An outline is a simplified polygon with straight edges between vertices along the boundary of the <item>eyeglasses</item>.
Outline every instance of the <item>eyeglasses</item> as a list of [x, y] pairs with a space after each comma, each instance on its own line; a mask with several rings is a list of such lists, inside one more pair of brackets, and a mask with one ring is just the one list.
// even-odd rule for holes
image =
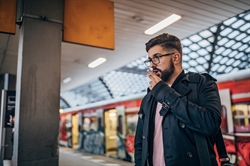
[[150, 67], [150, 64], [151, 62], [156, 65], [160, 63], [160, 58], [164, 56], [168, 56], [176, 53], [168, 53], [166, 54], [162, 54], [164, 55], [159, 54], [155, 54], [153, 58], [148, 58], [148, 59], [144, 61], [144, 64], [148, 67]]

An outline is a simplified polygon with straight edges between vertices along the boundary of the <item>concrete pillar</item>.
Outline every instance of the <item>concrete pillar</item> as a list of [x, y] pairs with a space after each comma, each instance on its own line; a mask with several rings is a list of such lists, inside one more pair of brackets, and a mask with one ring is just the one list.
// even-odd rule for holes
[[14, 139], [13, 166], [19, 166], [57, 166], [59, 157], [58, 148], [59, 118], [60, 92], [61, 58], [62, 27], [63, 13], [63, 0], [23, 0], [18, 10], [21, 11], [22, 18], [20, 30], [17, 73], [16, 102], [15, 124]]

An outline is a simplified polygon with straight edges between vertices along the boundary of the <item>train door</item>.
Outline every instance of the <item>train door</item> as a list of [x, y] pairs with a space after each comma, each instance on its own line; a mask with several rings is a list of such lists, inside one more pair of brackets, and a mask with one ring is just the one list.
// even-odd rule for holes
[[67, 116], [66, 124], [65, 122], [65, 127], [67, 134], [67, 143], [68, 147], [70, 147], [71, 149], [72, 145], [72, 116], [73, 115], [69, 114]]
[[78, 148], [80, 148], [82, 143], [82, 133], [83, 119], [83, 115], [80, 111], [80, 113], [78, 113]]
[[117, 154], [117, 141], [116, 143], [117, 137], [117, 111], [116, 109], [112, 109], [110, 110], [106, 110], [104, 113], [104, 118], [105, 130], [104, 128], [105, 134], [105, 148], [106, 154], [114, 156], [118, 155]]
[[78, 138], [79, 134], [78, 123], [79, 116], [78, 114], [74, 114], [73, 116], [72, 114], [72, 147], [74, 148], [78, 147]]
[[98, 131], [102, 132], [103, 133], [104, 133], [104, 129], [103, 114], [104, 110], [102, 109], [98, 109], [96, 110], [97, 118], [97, 127]]
[[[137, 112], [126, 112], [126, 129], [127, 133], [126, 134], [126, 138], [125, 145], [127, 153], [128, 153], [127, 160], [131, 160], [129, 161], [134, 162], [134, 143], [136, 128], [137, 123], [138, 119], [138, 113], [139, 107], [134, 107], [136, 108], [129, 109]], [[129, 110], [128, 108], [126, 111]]]
[[125, 121], [125, 107], [123, 106], [118, 106], [117, 108], [116, 106], [117, 114], [117, 155], [120, 159], [121, 158], [125, 159], [126, 157], [125, 145], [124, 143], [126, 134], [125, 129], [126, 126]]

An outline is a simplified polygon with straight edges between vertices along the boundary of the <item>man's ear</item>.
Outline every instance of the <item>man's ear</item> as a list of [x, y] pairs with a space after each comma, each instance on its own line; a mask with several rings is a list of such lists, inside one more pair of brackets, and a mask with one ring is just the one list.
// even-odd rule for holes
[[181, 59], [181, 55], [179, 53], [175, 53], [173, 56], [173, 60], [174, 64], [176, 64], [180, 63]]

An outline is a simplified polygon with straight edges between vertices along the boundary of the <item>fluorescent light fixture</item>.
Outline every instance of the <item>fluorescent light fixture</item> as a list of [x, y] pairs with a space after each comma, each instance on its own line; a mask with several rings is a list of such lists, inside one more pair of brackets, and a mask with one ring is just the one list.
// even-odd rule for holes
[[99, 58], [89, 64], [88, 67], [90, 68], [94, 68], [98, 66], [106, 61], [106, 58]]
[[71, 81], [73, 79], [70, 77], [66, 77], [68, 78], [65, 78], [62, 82], [65, 84]]
[[145, 31], [144, 33], [148, 35], [152, 35], [157, 32], [170, 25], [175, 22], [181, 18], [181, 16], [174, 14], [172, 14], [172, 15], [163, 20], [150, 28]]

